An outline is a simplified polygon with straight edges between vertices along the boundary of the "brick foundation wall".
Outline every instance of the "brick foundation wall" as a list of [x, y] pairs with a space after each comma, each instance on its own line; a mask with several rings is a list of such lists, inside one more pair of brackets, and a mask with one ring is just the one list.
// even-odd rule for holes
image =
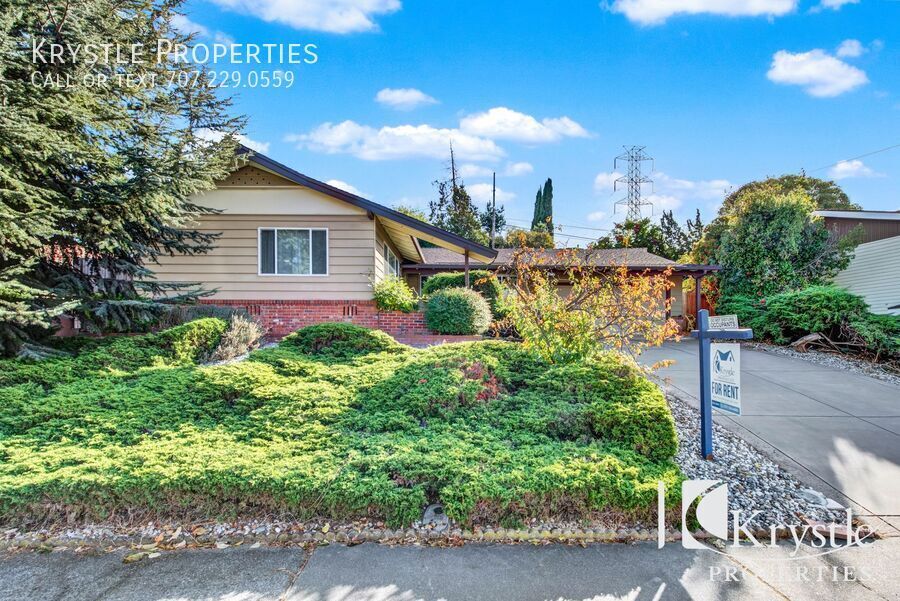
[[302, 327], [327, 322], [344, 322], [381, 330], [396, 338], [422, 337], [432, 335], [425, 325], [423, 312], [404, 313], [397, 311], [379, 311], [376, 307], [374, 301], [302, 300], [233, 300], [203, 299], [202, 303], [244, 309], [264, 326], [271, 337], [280, 338]]

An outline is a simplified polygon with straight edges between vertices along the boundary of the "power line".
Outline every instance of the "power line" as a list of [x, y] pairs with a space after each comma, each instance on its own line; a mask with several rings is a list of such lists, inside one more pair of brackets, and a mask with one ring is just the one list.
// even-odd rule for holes
[[900, 144], [895, 144], [890, 146], [856, 156], [851, 158], [840, 160], [834, 163], [808, 171], [807, 173], [812, 173], [833, 167], [841, 163], [857, 160], [863, 158], [884, 152], [897, 148], [900, 148]]
[[[612, 230], [605, 228], [595, 228], [584, 226], [578, 226], [570, 225], [555, 223], [554, 226], [556, 226], [573, 229], [582, 229], [586, 230], [608, 232]], [[521, 223], [526, 223], [530, 224], [532, 222], [525, 220], [508, 218], [507, 221], [511, 221]]]

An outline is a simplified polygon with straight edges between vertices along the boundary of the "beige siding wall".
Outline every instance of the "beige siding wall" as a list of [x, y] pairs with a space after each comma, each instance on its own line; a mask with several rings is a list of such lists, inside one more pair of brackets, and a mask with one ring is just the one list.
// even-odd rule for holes
[[386, 242], [394, 254], [402, 264], [403, 262], [403, 256], [392, 240], [387, 232], [376, 217], [375, 229], [374, 270], [375, 281], [379, 281], [385, 277], [388, 273], [388, 265], [383, 252], [383, 244]]
[[892, 309], [888, 308], [900, 304], [900, 235], [859, 245], [849, 266], [834, 278], [834, 283], [864, 298], [874, 313], [900, 315], [900, 309]]
[[[170, 281], [198, 282], [208, 289], [218, 289], [212, 298], [238, 300], [256, 299], [267, 300], [368, 300], [373, 297], [369, 282], [374, 266], [374, 222], [364, 215], [299, 216], [283, 215], [244, 215], [227, 214], [205, 216], [198, 224], [198, 230], [222, 233], [215, 249], [208, 255], [164, 257], [154, 269], [159, 280]], [[328, 276], [259, 276], [258, 231], [260, 227], [328, 228]]]

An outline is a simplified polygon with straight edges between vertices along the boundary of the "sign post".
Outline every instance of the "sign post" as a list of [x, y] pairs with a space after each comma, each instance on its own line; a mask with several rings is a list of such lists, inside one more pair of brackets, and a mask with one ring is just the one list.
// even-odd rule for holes
[[[713, 358], [711, 340], [751, 339], [753, 335], [752, 329], [735, 327], [726, 330], [724, 326], [737, 325], [737, 319], [732, 316], [723, 316], [723, 318], [713, 318], [712, 324], [707, 310], [701, 308], [698, 312], [698, 329], [692, 331], [691, 336], [698, 339], [700, 347], [700, 405], [701, 427], [701, 456], [708, 460], [713, 460], [712, 421], [713, 396], [712, 371], [717, 371], [717, 407], [725, 410], [740, 411], [739, 364], [739, 347], [736, 355], [733, 348], [720, 348], [738, 346], [717, 344], [716, 353], [725, 352]], [[721, 369], [723, 362], [730, 368], [731, 374], [737, 376], [736, 382], [729, 382], [723, 378], [732, 376]], [[715, 358], [719, 359], [719, 369], [716, 369]], [[732, 353], [730, 359], [727, 354], [730, 349]], [[712, 327], [718, 325], [721, 329]]]

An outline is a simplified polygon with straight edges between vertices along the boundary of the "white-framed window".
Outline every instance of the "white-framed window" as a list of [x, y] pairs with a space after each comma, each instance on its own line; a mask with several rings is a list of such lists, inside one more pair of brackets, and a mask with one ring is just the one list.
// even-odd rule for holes
[[383, 243], [383, 254], [385, 261], [387, 274], [399, 277], [400, 275], [400, 261], [390, 248], [387, 243]]
[[259, 228], [258, 239], [259, 263], [259, 275], [294, 276], [319, 276], [328, 275], [328, 230], [323, 228], [273, 228]]

